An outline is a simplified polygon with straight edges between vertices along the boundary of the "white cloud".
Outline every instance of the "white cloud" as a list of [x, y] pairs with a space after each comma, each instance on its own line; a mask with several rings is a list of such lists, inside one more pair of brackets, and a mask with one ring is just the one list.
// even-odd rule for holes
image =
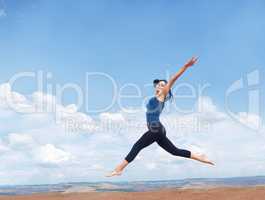
[[196, 102], [197, 107], [197, 111], [200, 112], [210, 113], [213, 112], [217, 112], [217, 108], [214, 104], [211, 98], [207, 96], [200, 96], [198, 99], [197, 104]]
[[[66, 106], [59, 104], [53, 96], [38, 92], [28, 97], [13, 91], [8, 84], [1, 84], [0, 89], [0, 117], [1, 121], [0, 128], [1, 132], [0, 141], [0, 159], [5, 160], [5, 164], [0, 166], [0, 178], [3, 184], [8, 183], [25, 184], [46, 183], [82, 180], [105, 180], [103, 176], [108, 170], [112, 170], [127, 154], [132, 146], [147, 129], [145, 123], [145, 115], [143, 111], [131, 112], [127, 113], [123, 111], [102, 113], [94, 119], [85, 113], [78, 111], [77, 107], [73, 104]], [[134, 180], [139, 176], [149, 179], [164, 179], [195, 177], [208, 177], [248, 175], [258, 175], [264, 171], [265, 157], [259, 152], [264, 152], [265, 140], [264, 130], [259, 133], [245, 127], [240, 123], [256, 125], [258, 119], [260, 119], [257, 115], [241, 113], [236, 114], [241, 119], [237, 121], [218, 109], [210, 97], [201, 97], [196, 112], [184, 115], [178, 114], [162, 114], [161, 119], [167, 130], [167, 135], [178, 148], [185, 148], [195, 151], [205, 153], [218, 164], [213, 168], [183, 158], [175, 157], [163, 150], [155, 143], [142, 151], [121, 179]], [[23, 113], [14, 111], [8, 106], [7, 98], [11, 99], [16, 108], [20, 108], [24, 105], [39, 110], [43, 109], [42, 112]], [[106, 123], [118, 125], [105, 129]], [[69, 125], [75, 128], [75, 132], [68, 132]], [[16, 180], [10, 178], [7, 174], [17, 176]], [[209, 127], [199, 127], [203, 125], [209, 125]], [[160, 174], [161, 170], [168, 173]]]
[[153, 170], [157, 168], [157, 164], [153, 162], [151, 163], [149, 163], [145, 164], [146, 168], [149, 170]]
[[101, 113], [99, 116], [102, 121], [106, 121], [117, 122], [123, 122], [125, 121], [124, 116], [120, 113], [114, 113], [104, 112], [106, 113]]
[[8, 146], [4, 143], [3, 142], [0, 138], [0, 153], [4, 153], [8, 151], [9, 150]]
[[26, 97], [16, 92], [12, 91], [11, 92], [11, 87], [9, 83], [5, 83], [0, 85], [0, 107], [3, 108], [7, 108], [11, 109], [15, 111], [22, 112], [28, 111], [28, 110], [32, 112], [32, 106], [29, 105], [29, 101], [26, 98]]
[[8, 136], [8, 143], [10, 146], [11, 147], [15, 149], [19, 149], [32, 148], [32, 147], [35, 143], [34, 139], [29, 135], [25, 134], [17, 133], [10, 133]]
[[251, 113], [241, 112], [239, 113], [238, 113], [237, 117], [238, 121], [247, 126], [250, 128], [254, 129], [255, 130], [260, 129], [262, 125], [262, 119], [258, 115]]
[[44, 164], [60, 164], [70, 160], [72, 156], [70, 153], [58, 148], [51, 144], [47, 144], [38, 148], [34, 153], [36, 160], [37, 160]]

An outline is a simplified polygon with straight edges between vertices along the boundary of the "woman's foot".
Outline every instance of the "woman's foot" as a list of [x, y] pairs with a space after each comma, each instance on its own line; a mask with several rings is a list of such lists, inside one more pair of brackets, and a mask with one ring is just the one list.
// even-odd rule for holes
[[124, 169], [129, 163], [127, 160], [123, 160], [115, 169], [115, 170], [111, 172], [111, 173], [106, 175], [106, 177], [119, 176], [123, 173], [122, 172]]
[[117, 171], [115, 170], [110, 173], [106, 175], [106, 177], [119, 176], [122, 174], [122, 171]]
[[206, 155], [202, 154], [192, 154], [191, 158], [198, 161], [208, 164], [213, 165], [215, 165], [213, 162], [208, 159]]

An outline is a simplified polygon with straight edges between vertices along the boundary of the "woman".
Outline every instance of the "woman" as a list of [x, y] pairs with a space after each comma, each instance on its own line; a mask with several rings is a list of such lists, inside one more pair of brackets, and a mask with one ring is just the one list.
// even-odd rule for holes
[[160, 114], [163, 110], [165, 101], [166, 101], [172, 97], [171, 89], [176, 80], [190, 67], [198, 60], [198, 58], [192, 57], [180, 70], [180, 71], [173, 76], [168, 82], [165, 80], [160, 80], [156, 79], [153, 83], [155, 88], [155, 96], [151, 98], [147, 104], [147, 110], [146, 115], [148, 131], [142, 135], [140, 139], [134, 144], [130, 152], [120, 164], [109, 174], [105, 176], [109, 177], [119, 175], [121, 175], [124, 168], [131, 162], [132, 162], [139, 152], [144, 148], [155, 142], [165, 150], [171, 154], [177, 156], [193, 159], [201, 162], [213, 165], [215, 164], [209, 160], [205, 155], [191, 152], [188, 150], [178, 148], [168, 139], [166, 135], [166, 131], [164, 127], [161, 123], [159, 119]]

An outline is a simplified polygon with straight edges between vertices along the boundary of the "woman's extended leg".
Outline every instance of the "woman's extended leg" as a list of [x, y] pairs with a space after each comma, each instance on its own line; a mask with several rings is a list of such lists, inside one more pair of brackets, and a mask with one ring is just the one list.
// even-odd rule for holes
[[205, 155], [201, 154], [199, 154], [193, 153], [189, 151], [184, 149], [180, 149], [175, 146], [167, 137], [166, 135], [162, 135], [157, 141], [157, 142], [159, 145], [160, 146], [168, 152], [172, 154], [173, 155], [182, 157], [189, 158], [205, 163], [213, 165], [215, 164], [209, 160]]
[[180, 149], [175, 146], [167, 137], [168, 136], [164, 135], [160, 137], [157, 141], [158, 145], [162, 147], [162, 148], [168, 152], [173, 155], [187, 158], [191, 158], [191, 152], [187, 150], [183, 149]]
[[146, 133], [142, 135], [140, 139], [135, 143], [130, 151], [123, 161], [116, 167], [114, 171], [113, 171], [109, 174], [106, 176], [109, 177], [118, 175], [122, 175], [121, 174], [123, 170], [129, 163], [133, 161], [139, 152], [144, 148], [150, 145], [155, 141], [157, 140], [157, 134], [155, 133], [150, 132], [152, 131], [147, 131]]

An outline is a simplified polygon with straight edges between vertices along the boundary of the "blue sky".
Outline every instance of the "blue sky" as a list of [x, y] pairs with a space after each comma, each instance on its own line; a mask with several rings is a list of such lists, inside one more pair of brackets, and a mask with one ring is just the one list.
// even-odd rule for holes
[[[125, 1], [99, 1], [95, 2], [89, 1], [38, 1], [26, 1], [2, 1], [2, 6], [6, 11], [6, 17], [2, 17], [0, 22], [1, 26], [1, 70], [0, 81], [4, 82], [17, 72], [42, 70], [53, 73], [52, 83], [58, 83], [75, 82], [84, 87], [85, 72], [98, 71], [104, 72], [109, 74], [122, 84], [130, 82], [140, 85], [149, 83], [156, 77], [165, 77], [165, 71], [173, 73], [192, 55], [200, 55], [200, 63], [182, 79], [194, 85], [207, 82], [212, 85], [208, 92], [222, 105], [224, 92], [231, 83], [254, 69], [260, 69], [263, 76], [264, 30], [265, 26], [263, 9], [264, 1], [192, 1], [135, 1], [131, 2]], [[101, 92], [105, 84], [95, 84], [90, 89], [95, 97], [91, 98], [93, 106], [102, 104], [110, 98]], [[26, 88], [23, 83], [15, 85], [19, 91], [31, 93], [35, 89], [33, 84], [27, 84]], [[66, 102], [75, 102], [71, 96], [67, 94]], [[238, 109], [245, 109], [242, 104]], [[237, 101], [234, 106], [240, 106]]]
[[[1, 69], [0, 78], [0, 83], [5, 83], [18, 72], [35, 72], [39, 70], [52, 73], [52, 78], [47, 82], [54, 84], [78, 83], [83, 90], [85, 86], [85, 72], [104, 72], [114, 78], [120, 87], [127, 83], [133, 83], [139, 86], [143, 91], [143, 97], [152, 94], [151, 88], [144, 88], [145, 84], [151, 83], [154, 78], [165, 78], [167, 73], [171, 74], [177, 71], [190, 56], [197, 55], [201, 58], [199, 63], [186, 73], [178, 83], [188, 83], [197, 88], [198, 85], [207, 83], [211, 85], [204, 95], [211, 97], [210, 104], [214, 104], [220, 111], [224, 111], [225, 92], [233, 82], [243, 77], [246, 85], [246, 78], [248, 73], [258, 70], [260, 77], [260, 84], [254, 88], [260, 90], [260, 113], [254, 113], [264, 117], [264, 90], [265, 40], [264, 36], [265, 30], [265, 2], [261, 0], [249, 1], [240, 0], [230, 1], [186, 1], [182, 0], [168, 1], [83, 1], [22, 0], [0, 0], [0, 53], [1, 57], [0, 62]], [[84, 107], [99, 108], [109, 103], [112, 96], [112, 89], [107, 81], [101, 80], [94, 80], [88, 84], [89, 92], [89, 100], [85, 102], [80, 111], [89, 114]], [[248, 106], [247, 92], [249, 88], [245, 87], [230, 98], [233, 112], [247, 112]], [[14, 86], [14, 90], [28, 97], [36, 91], [36, 81], [29, 79], [22, 79]], [[67, 91], [63, 100], [64, 105], [76, 103], [75, 93]], [[187, 102], [181, 99], [176, 103], [187, 108], [193, 106], [197, 100]], [[141, 99], [126, 102], [128, 107], [140, 107]], [[120, 112], [116, 101], [114, 106], [110, 108], [109, 112]], [[7, 135], [15, 129], [2, 127], [3, 134]], [[232, 175], [223, 171], [220, 175], [227, 176]], [[66, 144], [61, 144], [61, 148], [67, 149]], [[203, 172], [199, 174], [193, 176], [204, 176]], [[249, 171], [250, 175], [259, 173]], [[44, 177], [42, 182], [49, 182]], [[20, 125], [26, 129], [30, 126]], [[219, 173], [212, 172], [212, 176]], [[97, 180], [101, 178], [93, 177]]]

